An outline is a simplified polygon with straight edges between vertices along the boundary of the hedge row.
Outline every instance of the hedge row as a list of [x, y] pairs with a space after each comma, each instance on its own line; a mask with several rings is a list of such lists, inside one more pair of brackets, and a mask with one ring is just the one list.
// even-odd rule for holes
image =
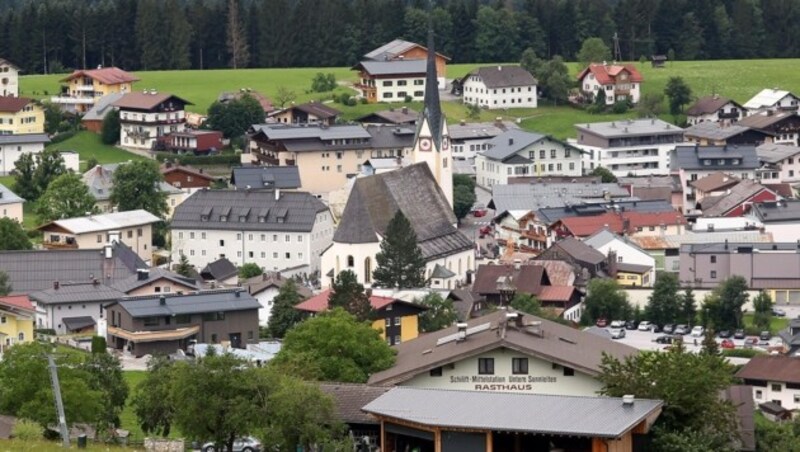
[[240, 163], [241, 159], [239, 155], [235, 154], [222, 154], [207, 156], [188, 154], [179, 155], [165, 152], [156, 152], [155, 155], [156, 159], [160, 162], [164, 162], [168, 160], [183, 165], [193, 165], [197, 164], [210, 165], [235, 165]]

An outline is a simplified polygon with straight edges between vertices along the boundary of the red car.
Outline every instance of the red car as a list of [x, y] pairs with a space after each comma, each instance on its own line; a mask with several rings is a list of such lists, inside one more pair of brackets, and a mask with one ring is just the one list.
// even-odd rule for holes
[[609, 325], [608, 324], [607, 320], [605, 318], [601, 318], [596, 321], [596, 326], [600, 328], [604, 328]]
[[482, 238], [487, 235], [491, 235], [492, 233], [492, 227], [488, 225], [480, 228], [479, 231], [480, 237]]
[[479, 209], [475, 209], [472, 213], [474, 217], [484, 217], [489, 212], [485, 209], [480, 208]]
[[735, 346], [734, 342], [730, 339], [725, 339], [721, 341], [720, 346], [723, 349], [733, 349], [736, 347]]

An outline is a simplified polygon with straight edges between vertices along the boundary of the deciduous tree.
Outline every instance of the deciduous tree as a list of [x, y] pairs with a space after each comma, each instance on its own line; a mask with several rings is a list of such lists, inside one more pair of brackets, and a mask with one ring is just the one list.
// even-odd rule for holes
[[174, 420], [173, 418], [175, 407], [171, 399], [174, 368], [173, 362], [163, 356], [153, 356], [148, 363], [148, 371], [142, 381], [134, 388], [131, 403], [142, 431], [146, 433], [166, 437], [170, 434]]
[[249, 94], [245, 94], [240, 97], [223, 103], [219, 102], [214, 102], [209, 109], [207, 123], [208, 127], [222, 132], [226, 138], [234, 138], [242, 136], [248, 129], [251, 125], [263, 123], [265, 116], [263, 108], [257, 100]]
[[289, 278], [279, 290], [279, 292], [274, 299], [268, 325], [268, 331], [273, 338], [283, 338], [288, 330], [289, 330], [302, 320], [302, 313], [294, 307], [302, 301], [302, 297], [297, 290], [296, 283]]
[[683, 106], [690, 102], [692, 94], [691, 90], [682, 77], [669, 77], [664, 93], [669, 101], [669, 107], [670, 113], [674, 116], [681, 114], [683, 110]]
[[284, 108], [287, 104], [293, 102], [296, 98], [296, 94], [294, 91], [290, 90], [284, 86], [278, 86], [276, 94], [275, 99], [280, 108]]
[[25, 231], [20, 223], [8, 217], [0, 218], [0, 250], [27, 250], [32, 248], [32, 244], [29, 239]]
[[457, 185], [454, 187], [453, 198], [453, 209], [457, 219], [459, 222], [465, 218], [468, 215], [476, 201], [476, 197], [475, 192], [465, 185]]
[[186, 277], [190, 277], [191, 273], [192, 267], [187, 257], [184, 253], [180, 253], [179, 261], [175, 269], [176, 273], [182, 276]]
[[377, 267], [373, 274], [374, 284], [379, 287], [395, 288], [400, 289], [423, 287], [425, 280], [424, 276], [425, 262], [421, 251], [417, 243], [417, 236], [411, 224], [399, 208], [386, 228], [385, 236], [380, 245], [381, 251], [376, 255]]
[[365, 293], [364, 286], [358, 282], [355, 273], [349, 270], [344, 270], [338, 274], [331, 287], [328, 303], [330, 309], [339, 307], [350, 313], [360, 321], [364, 321], [369, 319], [372, 310], [369, 299]]
[[430, 332], [437, 331], [452, 325], [458, 320], [456, 309], [452, 300], [443, 298], [438, 292], [431, 292], [420, 300], [419, 304], [426, 307], [428, 309], [419, 315], [419, 327], [421, 332]]
[[588, 293], [584, 302], [585, 306], [582, 322], [587, 323], [594, 323], [597, 319], [604, 318], [608, 320], [623, 320], [629, 318], [632, 312], [632, 309], [628, 301], [627, 294], [621, 290], [615, 280], [609, 279], [595, 278], [590, 281], [587, 288]]
[[525, 313], [540, 316], [542, 312], [541, 304], [537, 298], [533, 295], [524, 293], [517, 293], [511, 301], [510, 306], [511, 307], [516, 310]]
[[34, 201], [39, 198], [40, 193], [34, 178], [36, 167], [36, 159], [32, 153], [22, 153], [14, 164], [14, 181], [13, 190], [16, 194], [30, 202]]
[[113, 173], [113, 186], [110, 197], [111, 203], [120, 211], [143, 209], [160, 218], [164, 218], [168, 210], [166, 199], [166, 193], [160, 190], [159, 184], [164, 181], [156, 163], [151, 161], [133, 161], [119, 166]]
[[8, 276], [4, 271], [0, 270], [0, 296], [5, 296], [9, 294], [13, 289]]
[[99, 212], [94, 198], [79, 176], [73, 173], [66, 173], [53, 180], [40, 198], [36, 206], [36, 212], [41, 222], [49, 222], [55, 220], [82, 216]]
[[613, 183], [617, 182], [617, 178], [611, 171], [606, 168], [601, 166], [598, 166], [592, 170], [590, 174], [591, 176], [600, 177], [602, 183]]
[[239, 273], [238, 275], [240, 279], [248, 279], [253, 277], [262, 275], [264, 272], [262, 268], [258, 264], [250, 262], [252, 263], [247, 263], [243, 265], [239, 268]]
[[772, 309], [773, 303], [768, 293], [761, 290], [753, 300], [754, 315], [753, 320], [753, 325], [762, 330], [769, 330], [772, 318]]
[[120, 427], [120, 416], [126, 404], [129, 392], [129, 388], [126, 380], [123, 376], [121, 364], [118, 357], [109, 354], [103, 349], [102, 353], [92, 353], [85, 356], [81, 366], [86, 372], [87, 376], [86, 381], [90, 388], [101, 393], [102, 408], [98, 414], [97, 425], [107, 428], [115, 428]]
[[101, 133], [101, 141], [105, 144], [112, 145], [118, 142], [120, 138], [120, 129], [121, 129], [118, 110], [112, 109], [103, 119]]
[[577, 55], [577, 60], [584, 65], [587, 65], [591, 63], [601, 63], [611, 60], [611, 52], [609, 48], [601, 38], [596, 37], [592, 37], [584, 40]]

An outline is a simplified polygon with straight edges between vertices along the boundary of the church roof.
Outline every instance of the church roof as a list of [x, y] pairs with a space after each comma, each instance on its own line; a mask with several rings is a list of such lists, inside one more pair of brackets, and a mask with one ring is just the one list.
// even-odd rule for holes
[[422, 116], [417, 132], [417, 137], [422, 126], [426, 119], [429, 126], [434, 146], [437, 151], [441, 149], [442, 133], [445, 121], [441, 109], [438, 87], [438, 82], [436, 64], [436, 53], [434, 47], [434, 37], [432, 25], [429, 25], [428, 38], [428, 48], [425, 89], [424, 104]]
[[426, 163], [418, 163], [397, 170], [357, 179], [349, 197], [333, 240], [338, 243], [379, 243], [379, 236], [384, 234], [389, 222], [398, 210], [402, 211], [414, 228], [421, 251], [426, 259], [453, 254], [473, 247], [472, 241], [455, 228], [456, 218], [442, 190], [437, 183]]

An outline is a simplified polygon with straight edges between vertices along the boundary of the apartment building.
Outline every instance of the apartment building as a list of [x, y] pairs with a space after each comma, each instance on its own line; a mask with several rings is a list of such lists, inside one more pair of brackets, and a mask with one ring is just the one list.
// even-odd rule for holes
[[158, 139], [164, 135], [185, 130], [185, 106], [191, 103], [177, 96], [167, 93], [160, 93], [154, 90], [144, 91], [145, 92], [128, 93], [113, 104], [120, 111], [120, 146], [143, 150], [152, 150]]
[[537, 81], [528, 71], [519, 66], [490, 66], [477, 68], [466, 75], [462, 80], [462, 94], [464, 103], [488, 109], [526, 108], [537, 108]]
[[51, 97], [51, 102], [59, 105], [67, 111], [78, 113], [83, 113], [91, 109], [100, 98], [106, 95], [114, 93], [131, 93], [133, 84], [141, 79], [117, 67], [110, 67], [104, 68], [100, 65], [97, 69], [83, 70], [77, 70], [62, 80], [63, 84], [59, 95]]
[[4, 97], [0, 96], [0, 135], [19, 134], [40, 134], [45, 132], [44, 128], [45, 122], [44, 109], [33, 100], [22, 97]]

